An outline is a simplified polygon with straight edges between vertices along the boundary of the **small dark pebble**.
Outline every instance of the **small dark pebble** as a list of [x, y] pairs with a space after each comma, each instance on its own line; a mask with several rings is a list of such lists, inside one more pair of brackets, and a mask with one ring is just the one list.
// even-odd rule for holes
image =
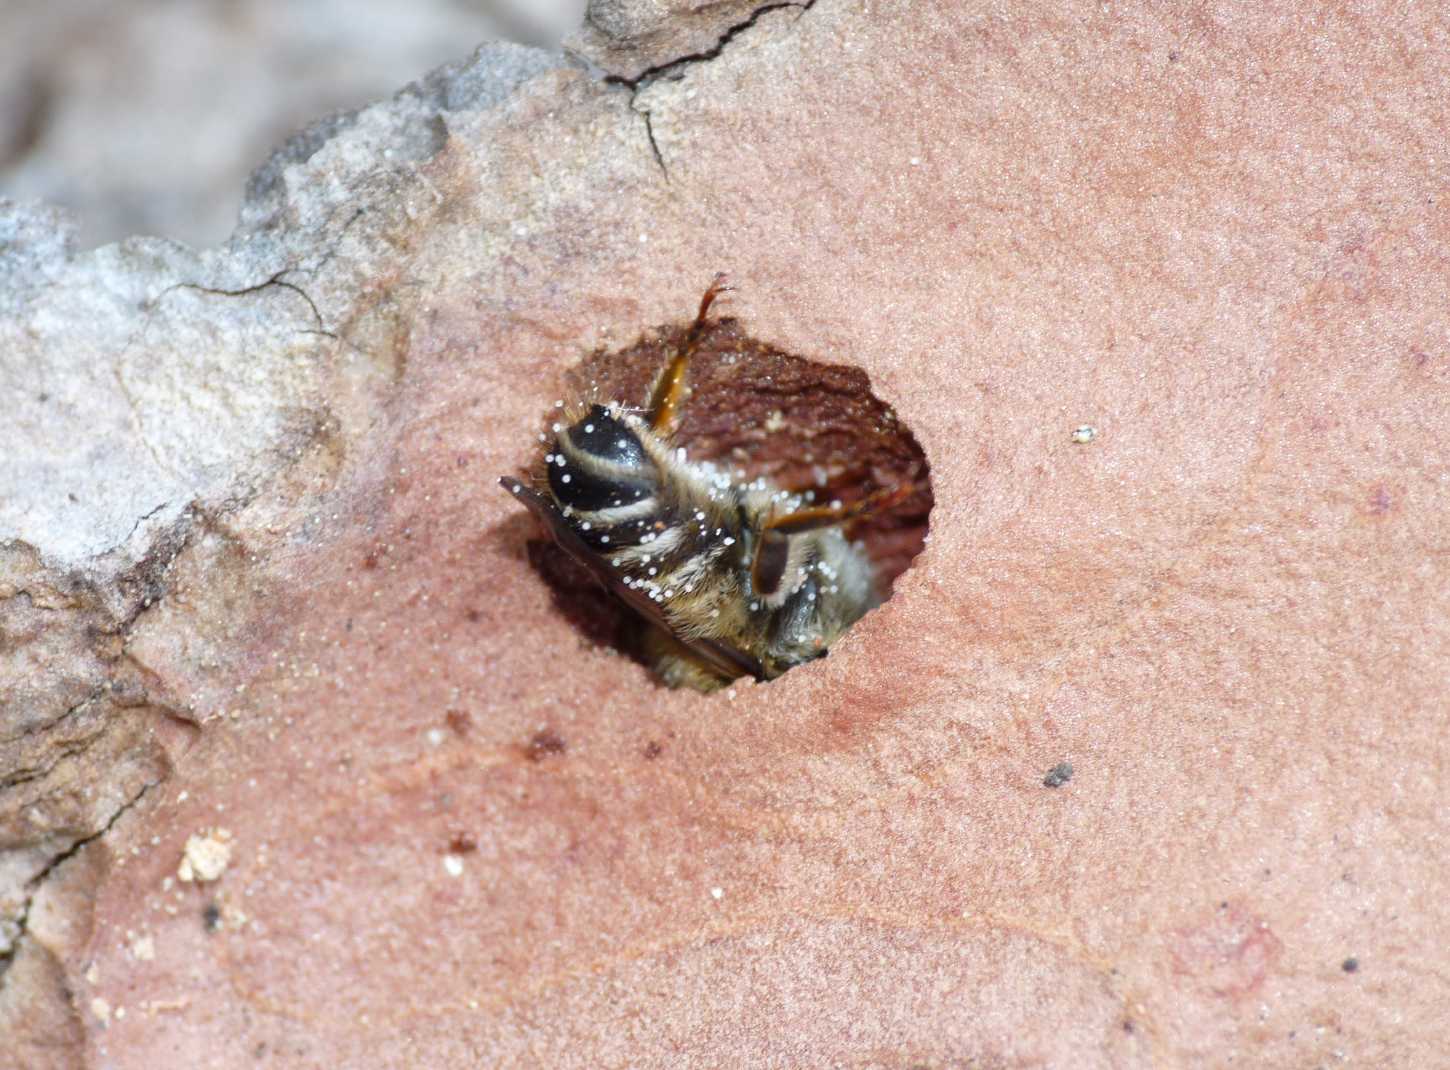
[[215, 932], [219, 927], [221, 919], [221, 912], [218, 905], [215, 902], [206, 904], [202, 912], [202, 918], [205, 929], [209, 932]]
[[659, 742], [651, 740], [646, 746], [643, 751], [643, 755], [646, 760], [653, 760], [659, 757], [663, 751], [662, 745]]
[[1072, 778], [1074, 770], [1071, 764], [1063, 761], [1051, 769], [1042, 781], [1043, 785], [1049, 788], [1056, 788], [1062, 786]]
[[1355, 973], [1359, 968], [1359, 963], [1357, 958], [1353, 957], [1349, 957], [1344, 960], [1341, 965], [1342, 970], [1347, 973]]

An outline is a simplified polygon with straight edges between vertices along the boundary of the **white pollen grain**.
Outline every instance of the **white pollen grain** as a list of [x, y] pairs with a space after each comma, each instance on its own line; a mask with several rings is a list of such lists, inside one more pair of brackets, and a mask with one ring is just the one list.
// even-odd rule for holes
[[717, 901], [722, 899], [724, 893], [723, 888], [717, 886], [710, 889], [710, 895]]
[[556, 433], [561, 432], [563, 428], [561, 424], [557, 422], [552, 424], [552, 430]]
[[607, 535], [602, 535], [600, 538], [602, 543], [608, 544], [610, 540]]
[[560, 467], [565, 467], [566, 462], [563, 454], [557, 454], [555, 460], [556, 464]]
[[593, 433], [594, 429], [594, 425], [591, 423], [585, 425], [584, 432], [587, 434]]
[[561, 399], [555, 401], [555, 407], [561, 409], [564, 407], [564, 401]]
[[581, 528], [586, 531], [591, 530], [591, 523], [586, 521], [581, 523]]
[[729, 546], [734, 545], [735, 541], [733, 537], [726, 536], [722, 541], [725, 546]]
[[572, 478], [571, 474], [564, 474], [561, 478], [561, 483], [567, 484], [571, 482]]
[[653, 576], [657, 574], [657, 570], [654, 566], [647, 569], [648, 575]]
[[462, 857], [451, 853], [444, 856], [443, 861], [443, 866], [447, 874], [452, 877], [456, 878], [462, 875], [464, 867]]

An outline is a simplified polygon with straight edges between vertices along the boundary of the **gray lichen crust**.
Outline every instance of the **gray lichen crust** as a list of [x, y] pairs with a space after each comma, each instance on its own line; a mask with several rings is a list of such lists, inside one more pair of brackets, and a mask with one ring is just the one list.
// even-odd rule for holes
[[[500, 43], [430, 75], [383, 103], [322, 121], [288, 141], [253, 176], [236, 234], [222, 249], [199, 252], [163, 239], [137, 238], [78, 254], [71, 223], [54, 208], [0, 200], [0, 385], [9, 418], [0, 425], [0, 976], [42, 952], [26, 943], [27, 923], [42, 883], [164, 776], [169, 759], [149, 724], [156, 716], [191, 722], [193, 695], [177, 694], [147, 669], [146, 651], [165, 642], [157, 633], [185, 634], [194, 651], [224, 647], [221, 616], [162, 604], [177, 574], [219, 568], [207, 583], [250, 565], [222, 518], [235, 513], [309, 452], [346, 453], [348, 432], [368, 423], [373, 388], [391, 381], [403, 328], [362, 297], [370, 280], [394, 270], [412, 229], [440, 204], [425, 171], [449, 143], [451, 124], [500, 106], [521, 83], [568, 62], [551, 53]], [[0, 1022], [26, 1019], [24, 1000], [47, 998], [0, 980]], [[12, 977], [51, 978], [50, 967], [25, 967]]]

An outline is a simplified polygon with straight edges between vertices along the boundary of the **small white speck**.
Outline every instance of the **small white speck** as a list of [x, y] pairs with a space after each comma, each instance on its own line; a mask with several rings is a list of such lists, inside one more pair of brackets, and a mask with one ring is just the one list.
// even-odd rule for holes
[[720, 614], [720, 610], [717, 608], [712, 608], [710, 614], [711, 618], [718, 618]]
[[759, 602], [751, 602], [749, 607], [751, 611], [757, 611], [759, 607]]
[[735, 540], [731, 537], [727, 536], [722, 541], [725, 546], [730, 546], [734, 544]]
[[581, 523], [581, 529], [585, 531], [591, 530], [591, 523], [586, 521]]
[[443, 866], [446, 873], [450, 876], [456, 878], [461, 876], [463, 872], [464, 866], [462, 858], [455, 854], [450, 853], [443, 857]]
[[431, 728], [426, 734], [426, 738], [428, 743], [433, 746], [439, 746], [445, 741], [445, 734], [440, 728]]
[[684, 462], [688, 456], [684, 447], [678, 447], [676, 450], [676, 454], [677, 460]]
[[586, 434], [593, 433], [594, 429], [594, 425], [591, 423], [585, 425], [584, 431]]
[[567, 484], [571, 482], [572, 476], [566, 473], [561, 478], [561, 483]]
[[657, 574], [657, 570], [654, 566], [647, 569], [648, 575], [653, 576]]
[[1076, 444], [1085, 444], [1094, 440], [1097, 434], [1096, 428], [1090, 425], [1081, 425], [1074, 430], [1071, 435], [1071, 441]]
[[541, 443], [547, 443], [547, 436], [543, 433], [539, 433], [538, 438]]
[[703, 511], [696, 511], [696, 520], [704, 520], [706, 515]]
[[605, 535], [601, 535], [600, 538], [601, 542], [606, 544], [610, 542], [609, 536]]
[[647, 234], [641, 233], [638, 238], [639, 242], [642, 244], [647, 243], [649, 239]]
[[554, 454], [548, 452], [544, 457], [546, 465], [554, 463]]
[[919, 157], [911, 157], [909, 162], [911, 166], [919, 166], [921, 161]]
[[557, 422], [552, 424], [552, 430], [556, 433], [561, 432], [563, 428], [561, 424]]
[[717, 901], [722, 899], [724, 893], [723, 888], [717, 886], [710, 889], [710, 896]]
[[561, 409], [564, 407], [564, 401], [561, 399], [555, 401], [555, 407]]
[[558, 454], [555, 458], [555, 462], [560, 468], [565, 467], [566, 462], [563, 454]]

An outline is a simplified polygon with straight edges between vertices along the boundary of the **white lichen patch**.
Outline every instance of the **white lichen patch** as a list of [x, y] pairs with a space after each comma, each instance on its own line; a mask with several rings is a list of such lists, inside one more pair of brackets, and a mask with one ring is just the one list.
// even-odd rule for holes
[[152, 961], [155, 957], [155, 949], [154, 938], [148, 934], [134, 938], [129, 945], [129, 950], [133, 958], [139, 961]]
[[190, 836], [185, 845], [182, 859], [177, 872], [178, 878], [185, 882], [208, 882], [218, 880], [230, 863], [233, 837], [230, 831], [224, 828], [211, 828]]

